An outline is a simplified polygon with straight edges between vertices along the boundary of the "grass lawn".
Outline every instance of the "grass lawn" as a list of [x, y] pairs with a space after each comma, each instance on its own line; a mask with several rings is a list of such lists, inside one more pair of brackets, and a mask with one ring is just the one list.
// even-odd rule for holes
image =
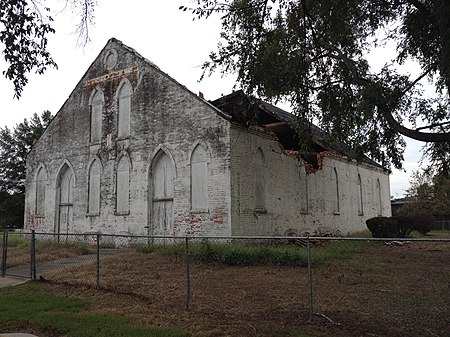
[[84, 311], [90, 306], [89, 301], [74, 298], [70, 298], [42, 292], [37, 285], [24, 285], [22, 286], [5, 288], [0, 291], [0, 327], [14, 327], [23, 326], [34, 327], [39, 331], [57, 335], [63, 335], [69, 337], [105, 337], [120, 336], [149, 337], [154, 336], [169, 337], [188, 336], [182, 330], [174, 329], [138, 326], [127, 322], [125, 318], [117, 315], [88, 313]]

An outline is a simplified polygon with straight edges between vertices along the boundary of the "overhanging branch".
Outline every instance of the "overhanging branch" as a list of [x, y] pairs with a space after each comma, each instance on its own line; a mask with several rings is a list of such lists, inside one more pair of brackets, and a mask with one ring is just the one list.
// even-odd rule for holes
[[396, 121], [392, 114], [386, 109], [379, 108], [380, 110], [386, 118], [389, 123], [394, 130], [405, 136], [419, 141], [428, 142], [432, 142], [436, 143], [441, 142], [450, 142], [450, 132], [446, 133], [433, 133], [423, 132], [416, 130], [407, 128], [402, 125]]

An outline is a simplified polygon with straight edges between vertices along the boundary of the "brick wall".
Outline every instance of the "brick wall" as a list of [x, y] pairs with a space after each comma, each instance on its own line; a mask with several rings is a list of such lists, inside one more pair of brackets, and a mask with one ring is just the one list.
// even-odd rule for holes
[[[275, 138], [259, 129], [249, 130], [235, 125], [231, 130], [232, 211], [233, 235], [291, 235], [327, 233], [346, 234], [366, 229], [365, 220], [378, 214], [378, 206], [375, 194], [377, 178], [381, 187], [381, 211], [383, 215], [390, 216], [389, 175], [382, 170], [337, 157], [327, 156], [323, 158], [322, 169], [307, 175], [308, 195], [308, 211], [302, 210], [301, 199], [306, 197], [301, 193], [299, 159], [284, 153]], [[255, 157], [258, 148], [262, 149], [265, 159], [265, 179], [266, 212], [255, 209], [255, 172], [256, 168]], [[340, 212], [335, 214], [334, 206], [335, 184], [331, 178], [335, 167], [339, 178], [339, 190]], [[358, 187], [357, 182], [358, 172], [361, 176], [363, 196], [363, 214], [358, 211]]]
[[[190, 92], [133, 51], [116, 40], [111, 39], [75, 88], [44, 134], [28, 156], [26, 190], [26, 228], [50, 231], [57, 229], [58, 217], [58, 175], [65, 162], [73, 170], [75, 178], [73, 193], [73, 233], [91, 232], [148, 234], [151, 230], [149, 223], [151, 208], [151, 173], [152, 163], [159, 150], [165, 151], [171, 159], [175, 168], [173, 210], [173, 227], [169, 234], [181, 235], [186, 234], [230, 235], [230, 223], [229, 122], [224, 118], [208, 103]], [[194, 213], [190, 211], [190, 156], [195, 146], [200, 142], [207, 148], [210, 154], [208, 169], [209, 178], [208, 197], [209, 204], [206, 212]], [[125, 77], [133, 88], [131, 103], [131, 136], [124, 140], [117, 140], [117, 89]], [[116, 169], [118, 160], [123, 155], [128, 156], [131, 163], [130, 178], [130, 212], [126, 215], [115, 215], [116, 193]], [[88, 188], [88, 168], [94, 157], [98, 157], [102, 165], [101, 181], [100, 214], [96, 216], [87, 216]], [[89, 140], [90, 122], [89, 99], [94, 88], [101, 88], [105, 99], [103, 112], [101, 145], [92, 145]], [[46, 209], [44, 218], [35, 217], [36, 191], [36, 173], [39, 166], [44, 166], [47, 174], [45, 205]], [[105, 69], [105, 61], [112, 49], [117, 53], [117, 64], [110, 70]]]

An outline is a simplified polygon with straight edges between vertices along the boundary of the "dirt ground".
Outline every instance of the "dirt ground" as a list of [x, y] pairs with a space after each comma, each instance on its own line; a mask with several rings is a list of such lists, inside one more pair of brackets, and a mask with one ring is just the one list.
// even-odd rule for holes
[[[413, 242], [402, 245], [387, 245], [383, 243], [375, 243], [363, 252], [343, 260], [334, 260], [313, 269], [314, 317], [312, 323], [308, 323], [307, 301], [308, 297], [307, 269], [303, 267], [260, 266], [240, 267], [191, 263], [190, 275], [191, 289], [189, 310], [185, 308], [186, 292], [186, 278], [184, 260], [156, 253], [148, 254], [128, 252], [105, 258], [100, 272], [102, 290], [96, 290], [84, 284], [94, 284], [93, 266], [78, 266], [74, 270], [50, 274], [45, 277], [53, 281], [38, 283], [44, 290], [93, 300], [95, 304], [88, 310], [115, 313], [121, 315], [138, 324], [155, 326], [178, 327], [195, 336], [295, 336], [297, 331], [306, 332], [313, 336], [390, 336], [450, 337], [450, 243], [425, 243]], [[59, 284], [67, 281], [78, 286]], [[46, 336], [53, 337], [50, 333], [40, 332]]]

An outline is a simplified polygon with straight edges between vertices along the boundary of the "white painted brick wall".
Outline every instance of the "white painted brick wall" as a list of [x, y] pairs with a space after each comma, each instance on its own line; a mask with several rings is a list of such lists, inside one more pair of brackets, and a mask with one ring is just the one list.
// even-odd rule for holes
[[[339, 158], [325, 157], [323, 161], [323, 168], [312, 174], [307, 174], [308, 186], [308, 213], [302, 213], [300, 200], [301, 194], [298, 163], [297, 159], [283, 154], [277, 141], [268, 135], [245, 129], [235, 125], [231, 130], [232, 213], [233, 235], [276, 235], [325, 233], [346, 234], [366, 229], [365, 220], [378, 215], [375, 204], [374, 195], [376, 178], [380, 179], [382, 198], [382, 212], [384, 216], [390, 216], [389, 175], [381, 170]], [[258, 146], [263, 150], [266, 162], [266, 205], [267, 213], [262, 213], [255, 211], [255, 201], [254, 197], [255, 183], [255, 156]], [[334, 185], [331, 180], [333, 167], [337, 169], [339, 177], [340, 199], [340, 215], [334, 214], [333, 201]], [[361, 176], [363, 188], [364, 214], [358, 215], [358, 207], [357, 178], [358, 172]]]
[[[111, 41], [85, 74], [28, 157], [26, 189], [26, 228], [53, 231], [57, 220], [57, 178], [59, 170], [65, 160], [71, 162], [77, 182], [74, 191], [74, 215], [73, 222], [76, 233], [88, 232], [149, 234], [149, 172], [156, 150], [161, 146], [168, 151], [175, 163], [176, 173], [174, 184], [173, 218], [174, 222], [173, 235], [191, 234], [230, 235], [230, 223], [229, 123], [208, 104], [160, 71], [156, 69], [117, 42]], [[193, 214], [190, 210], [190, 154], [195, 143], [200, 140], [209, 148], [211, 160], [208, 165], [209, 175], [209, 208], [207, 213]], [[124, 76], [128, 78], [133, 88], [131, 112], [131, 140], [117, 143], [117, 106], [116, 93], [117, 87]], [[130, 215], [115, 215], [115, 191], [117, 162], [124, 150], [128, 153], [131, 161], [130, 184]], [[89, 98], [94, 85], [100, 87], [105, 95], [105, 105], [102, 124], [102, 145], [98, 147], [89, 147]], [[88, 164], [95, 153], [102, 161], [100, 216], [87, 217]], [[35, 217], [35, 172], [42, 162], [48, 173], [46, 193], [46, 213], [44, 219]], [[115, 69], [109, 72], [104, 69], [102, 61], [106, 50], [113, 47], [119, 52], [119, 62]], [[126, 70], [125, 75], [117, 74], [117, 70]], [[112, 144], [106, 143], [109, 136]]]

